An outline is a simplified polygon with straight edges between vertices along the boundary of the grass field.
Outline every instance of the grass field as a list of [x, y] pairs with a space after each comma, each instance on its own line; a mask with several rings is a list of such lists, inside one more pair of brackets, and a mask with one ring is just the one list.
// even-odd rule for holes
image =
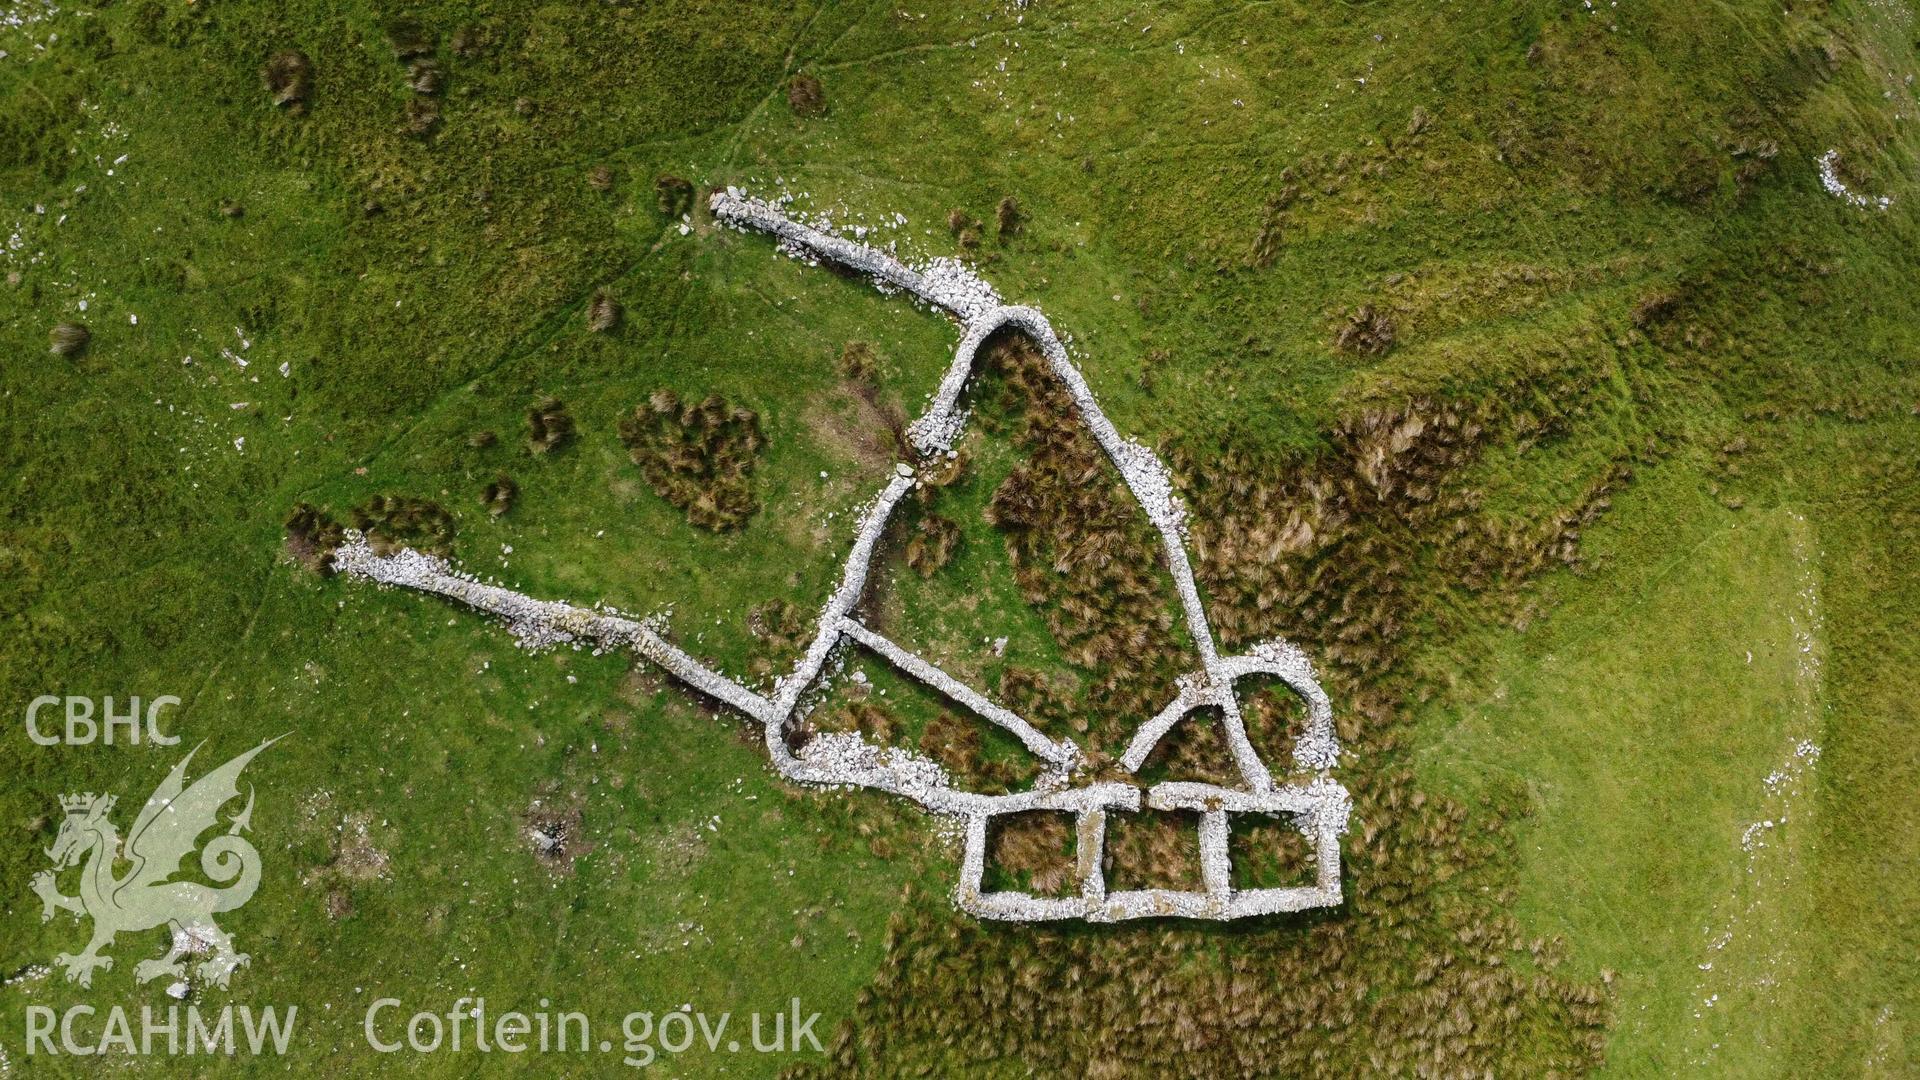
[[[1196, 1074], [1910, 1075], [1920, 1067], [1913, 668], [1919, 426], [1914, 18], [1906, 3], [1162, 5], [1149, 15], [1120, 5], [424, 4], [399, 17], [379, 5], [133, 0], [93, 8], [9, 0], [0, 11], [0, 647], [0, 970], [0, 1047], [10, 1070], [78, 1075], [87, 1061], [22, 1058], [27, 1006], [155, 1002], [129, 973], [164, 937], [134, 934], [87, 992], [39, 970], [85, 932], [67, 916], [43, 924], [29, 888], [70, 791], [115, 791], [128, 812], [178, 758], [173, 749], [33, 745], [18, 721], [36, 694], [180, 696], [166, 724], [211, 763], [286, 732], [250, 769], [266, 880], [226, 922], [254, 964], [198, 1002], [298, 1003], [302, 1028], [291, 1061], [222, 1059], [199, 1071], [553, 1072], [551, 1059], [377, 1055], [358, 1030], [366, 1001], [582, 1009], [818, 1009], [834, 1069]], [[894, 461], [875, 421], [916, 412], [952, 353], [947, 321], [711, 223], [700, 196], [718, 185], [783, 195], [917, 258], [960, 254], [1007, 297], [1044, 308], [1117, 426], [1173, 458], [1196, 511], [1196, 564], [1227, 645], [1284, 633], [1316, 657], [1335, 700], [1358, 804], [1342, 910], [1252, 926], [1029, 929], [972, 926], [946, 906], [954, 852], [932, 823], [880, 798], [788, 789], [744, 726], [617, 657], [522, 653], [503, 630], [445, 605], [309, 574], [283, 552], [283, 521], [303, 501], [341, 517], [379, 493], [433, 500], [453, 515], [455, 559], [531, 593], [666, 615], [674, 639], [733, 674], [768, 677], [753, 610], [773, 599], [810, 611], [831, 587], [855, 511]], [[961, 544], [928, 580], [891, 559], [885, 615], [970, 677], [1001, 678], [984, 638], [1075, 694], [1092, 684], [1019, 589], [985, 506], [1020, 456], [1015, 414], [983, 400], [971, 479], [942, 496]], [[759, 509], [739, 531], [698, 529], [630, 461], [617, 424], [661, 390], [753, 410], [766, 440], [750, 478]], [[527, 843], [529, 820], [577, 812], [582, 849], [558, 867]], [[312, 64], [298, 108], [275, 106], [261, 67], [295, 48]], [[578, 433], [546, 454], [528, 449], [528, 409], [560, 398]], [[674, 1075], [765, 1074], [766, 1059], [689, 1052]], [[871, 342], [877, 373], [864, 391], [836, 363], [850, 341]], [[505, 473], [520, 497], [496, 518], [481, 491]], [[49, 353], [59, 323], [87, 326], [84, 350]], [[600, 293], [623, 309], [612, 330], [587, 327]], [[916, 739], [932, 711], [890, 695]], [[818, 79], [823, 107], [790, 96], [797, 75]], [[425, 49], [431, 93], [397, 53]]]

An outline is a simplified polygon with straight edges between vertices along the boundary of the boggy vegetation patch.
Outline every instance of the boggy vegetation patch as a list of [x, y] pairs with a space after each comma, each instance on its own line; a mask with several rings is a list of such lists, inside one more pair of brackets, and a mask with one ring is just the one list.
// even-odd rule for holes
[[690, 523], [716, 532], [741, 528], [757, 508], [750, 481], [764, 442], [757, 415], [714, 394], [697, 403], [683, 403], [673, 391], [662, 389], [620, 422], [619, 436], [654, 492], [685, 512]]

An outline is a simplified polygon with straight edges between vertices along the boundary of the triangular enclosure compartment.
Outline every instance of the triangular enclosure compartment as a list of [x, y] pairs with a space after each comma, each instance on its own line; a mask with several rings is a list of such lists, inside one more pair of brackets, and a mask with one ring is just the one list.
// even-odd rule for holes
[[947, 457], [921, 466], [921, 485], [895, 511], [856, 614], [870, 627], [1028, 720], [1046, 736], [1078, 743], [1097, 766], [1119, 756], [1133, 730], [1176, 697], [1178, 677], [1201, 670], [1156, 530], [1028, 337], [1002, 330], [982, 346], [964, 398], [970, 421]]

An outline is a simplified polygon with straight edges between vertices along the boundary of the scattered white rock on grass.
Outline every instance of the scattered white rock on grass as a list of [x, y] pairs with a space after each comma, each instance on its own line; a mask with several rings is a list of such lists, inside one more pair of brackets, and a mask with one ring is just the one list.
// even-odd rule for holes
[[1873, 197], [1852, 191], [1839, 177], [1837, 169], [1839, 154], [1838, 149], [1829, 149], [1817, 159], [1821, 184], [1827, 192], [1856, 207], [1884, 211], [1892, 206], [1892, 198], [1888, 196]]

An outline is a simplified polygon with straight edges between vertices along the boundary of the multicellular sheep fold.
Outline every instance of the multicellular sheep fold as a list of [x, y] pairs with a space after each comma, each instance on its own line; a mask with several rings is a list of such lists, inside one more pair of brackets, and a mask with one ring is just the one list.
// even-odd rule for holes
[[[877, 546], [894, 509], [920, 482], [913, 467], [901, 463], [862, 515], [838, 585], [820, 612], [805, 654], [767, 695], [725, 676], [668, 641], [659, 625], [611, 611], [540, 600], [463, 575], [443, 558], [405, 549], [382, 555], [351, 530], [333, 564], [349, 576], [436, 593], [503, 618], [523, 645], [629, 649], [761, 725], [772, 766], [783, 777], [803, 784], [888, 791], [963, 824], [964, 847], [956, 903], [977, 917], [1019, 921], [1077, 919], [1100, 922], [1161, 916], [1223, 920], [1335, 905], [1341, 901], [1340, 846], [1352, 802], [1330, 773], [1340, 757], [1329, 701], [1304, 653], [1281, 640], [1265, 641], [1236, 656], [1219, 656], [1195, 580], [1185, 544], [1186, 511], [1168, 471], [1149, 448], [1119, 435], [1040, 311], [1007, 304], [963, 264], [943, 259], [916, 270], [885, 251], [811, 227], [787, 215], [780, 207], [730, 189], [714, 193], [710, 206], [717, 222], [774, 236], [786, 252], [810, 261], [827, 260], [868, 275], [881, 290], [905, 293], [958, 319], [965, 329], [956, 354], [926, 412], [907, 429], [923, 467], [937, 468], [966, 426], [960, 401], [981, 347], [993, 333], [1009, 328], [1030, 338], [1157, 531], [1202, 669], [1181, 678], [1176, 698], [1136, 731], [1119, 763], [1136, 773], [1169, 730], [1195, 710], [1215, 709], [1242, 786], [1170, 781], [1146, 787], [1119, 781], [1080, 783], [1084, 755], [1072, 739], [1052, 740], [1023, 718], [854, 618]], [[959, 706], [1010, 733], [1049, 767], [1030, 791], [988, 795], [956, 789], [940, 765], [906, 749], [876, 746], [858, 733], [818, 733], [794, 751], [786, 734], [827, 678], [837, 649], [862, 647]], [[1143, 807], [1198, 815], [1201, 889], [1108, 890], [1103, 868], [1107, 814], [1139, 812]], [[1074, 815], [1076, 892], [1058, 897], [983, 888], [991, 824], [1000, 816], [1034, 811]], [[1230, 821], [1234, 814], [1283, 815], [1304, 833], [1316, 855], [1313, 884], [1271, 888], [1235, 888], [1229, 855]], [[1247, 736], [1235, 689], [1238, 679], [1275, 676], [1306, 703], [1306, 724], [1293, 749], [1295, 783], [1277, 783]]]

